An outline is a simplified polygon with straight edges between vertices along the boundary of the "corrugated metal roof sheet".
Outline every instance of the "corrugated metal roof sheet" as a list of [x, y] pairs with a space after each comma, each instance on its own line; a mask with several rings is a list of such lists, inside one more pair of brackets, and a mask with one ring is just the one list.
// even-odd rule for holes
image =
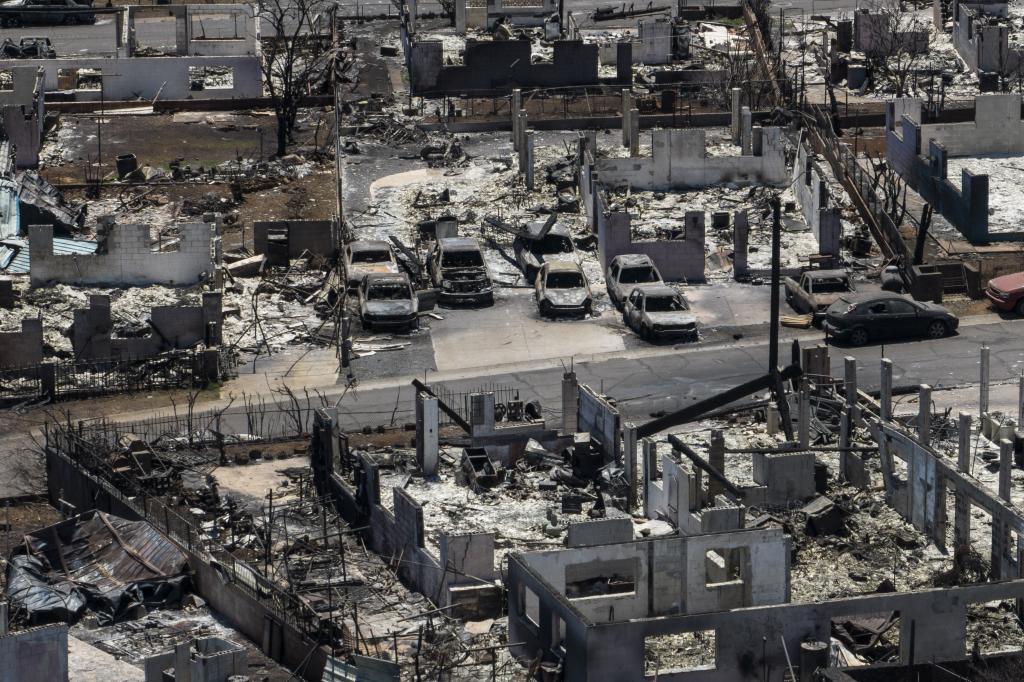
[[[23, 239], [5, 239], [0, 245], [0, 270], [10, 274], [28, 274], [30, 270], [30, 261], [28, 241]], [[53, 250], [55, 255], [69, 255], [73, 254], [86, 255], [94, 255], [98, 248], [98, 242], [90, 240], [76, 240], [54, 237], [53, 242]], [[4, 268], [4, 259], [5, 247], [16, 252]]]

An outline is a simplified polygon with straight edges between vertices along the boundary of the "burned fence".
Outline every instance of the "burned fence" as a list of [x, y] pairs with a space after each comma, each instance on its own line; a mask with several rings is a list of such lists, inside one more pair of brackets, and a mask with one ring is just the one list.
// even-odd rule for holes
[[190, 349], [170, 352], [139, 360], [109, 359], [83, 361], [77, 360], [50, 362], [19, 368], [0, 370], [0, 405], [42, 401], [58, 402], [108, 394], [127, 393], [176, 388], [201, 388], [219, 380], [231, 371], [231, 362], [215, 349], [201, 350]]

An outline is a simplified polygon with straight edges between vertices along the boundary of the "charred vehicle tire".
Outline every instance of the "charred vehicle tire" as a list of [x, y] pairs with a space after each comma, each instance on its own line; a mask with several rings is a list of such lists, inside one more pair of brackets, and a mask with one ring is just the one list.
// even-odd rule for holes
[[550, 302], [546, 300], [542, 300], [539, 304], [539, 313], [541, 317], [546, 318], [550, 318], [552, 315], [552, 308]]
[[1024, 317], [1024, 297], [1022, 297], [1015, 305], [1014, 309], [1017, 315]]
[[869, 335], [866, 329], [862, 327], [856, 327], [850, 331], [848, 338], [851, 345], [856, 346], [864, 346], [869, 340]]

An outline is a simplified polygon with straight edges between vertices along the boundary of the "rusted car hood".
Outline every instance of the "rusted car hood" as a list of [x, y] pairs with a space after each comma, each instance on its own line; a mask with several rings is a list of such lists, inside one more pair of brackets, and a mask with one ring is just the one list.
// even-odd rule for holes
[[670, 312], [646, 312], [645, 316], [650, 323], [666, 326], [679, 327], [695, 326], [697, 321], [695, 316], [691, 313], [686, 311]]
[[554, 305], [563, 306], [576, 306], [583, 305], [589, 296], [588, 292], [584, 289], [580, 288], [578, 289], [547, 289], [544, 293], [545, 298]]

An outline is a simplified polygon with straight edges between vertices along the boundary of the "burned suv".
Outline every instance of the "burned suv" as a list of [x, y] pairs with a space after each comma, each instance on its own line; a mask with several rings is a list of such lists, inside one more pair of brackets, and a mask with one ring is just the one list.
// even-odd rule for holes
[[439, 290], [439, 301], [446, 304], [459, 303], [481, 303], [487, 305], [493, 304], [493, 287], [487, 267], [477, 240], [470, 238], [443, 238], [438, 240], [429, 256], [427, 266], [432, 285]]

